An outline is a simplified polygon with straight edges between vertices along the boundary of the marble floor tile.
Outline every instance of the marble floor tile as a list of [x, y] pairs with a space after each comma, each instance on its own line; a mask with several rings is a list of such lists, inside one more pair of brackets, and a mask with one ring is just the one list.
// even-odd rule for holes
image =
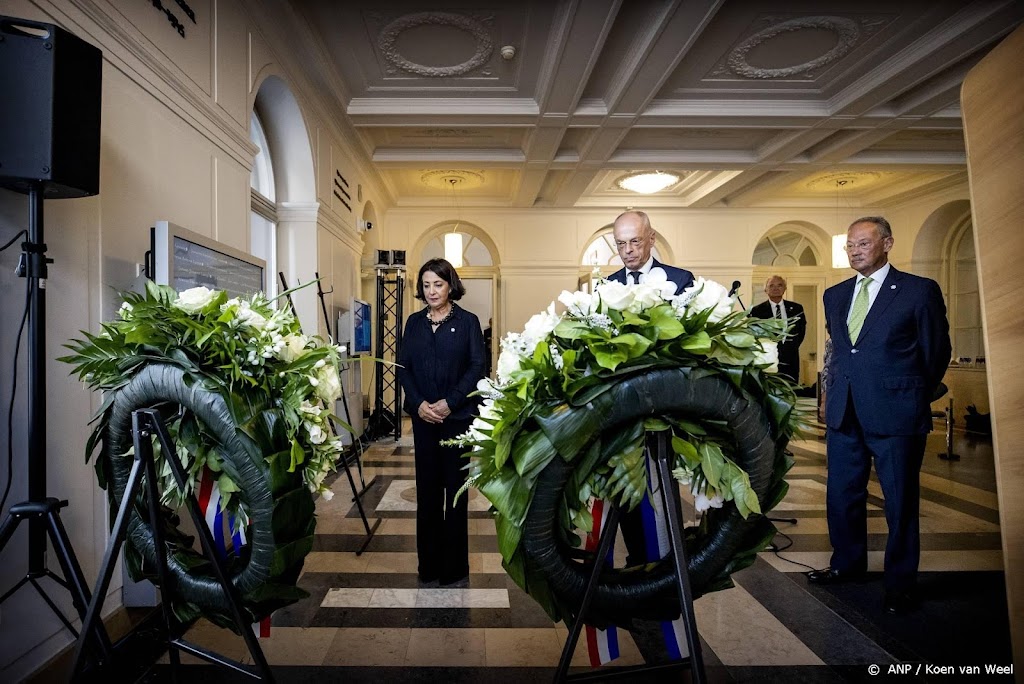
[[421, 628], [412, 631], [405, 660], [406, 665], [459, 667], [460, 666], [482, 666], [486, 664], [486, 643], [485, 630], [481, 628], [457, 628], [447, 629]]
[[270, 637], [259, 639], [259, 643], [268, 662], [276, 666], [293, 666], [313, 664], [323, 664], [337, 636], [338, 628], [316, 627], [272, 627]]
[[375, 590], [372, 588], [339, 588], [329, 590], [321, 603], [321, 607], [336, 608], [352, 607], [355, 608], [365, 608], [369, 606], [371, 598]]
[[486, 663], [487, 667], [556, 667], [559, 661], [565, 638], [559, 639], [554, 626], [547, 628], [485, 628], [485, 643]]
[[[338, 628], [336, 635], [323, 661], [323, 665], [340, 666], [402, 666], [405, 662], [412, 630], [408, 628]], [[387, 680], [386, 674], [382, 674], [382, 682]]]
[[382, 588], [372, 589], [372, 596], [367, 607], [372, 608], [410, 608], [417, 607], [417, 596], [420, 589]]
[[313, 552], [308, 554], [304, 560], [303, 572], [349, 572], [353, 573], [366, 572], [371, 555], [367, 552], [358, 557], [354, 552]]
[[739, 585], [723, 591], [713, 592], [702, 597], [694, 603], [697, 622], [701, 636], [725, 666], [758, 665], [762, 666], [823, 665], [822, 661], [802, 642], [765, 608]]

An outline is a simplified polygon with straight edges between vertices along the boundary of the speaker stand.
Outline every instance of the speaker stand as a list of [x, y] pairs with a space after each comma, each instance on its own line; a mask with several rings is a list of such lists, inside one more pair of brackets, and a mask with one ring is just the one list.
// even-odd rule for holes
[[[28, 278], [28, 406], [27, 410], [28, 440], [28, 500], [12, 505], [0, 529], [0, 554], [4, 550], [20, 524], [28, 522], [28, 569], [23, 578], [0, 598], [0, 605], [26, 584], [31, 584], [72, 635], [78, 636], [71, 623], [37, 581], [47, 576], [70, 593], [73, 604], [83, 622], [90, 597], [86, 582], [69, 537], [60, 519], [59, 511], [69, 503], [46, 495], [46, 400], [45, 289], [48, 259], [44, 239], [43, 205], [44, 183], [36, 179], [29, 184], [29, 231], [17, 272], [19, 276]], [[46, 544], [47, 534], [52, 541], [55, 553], [64, 575], [63, 580], [46, 567]], [[97, 624], [95, 636], [102, 651], [108, 654], [111, 648], [109, 638], [102, 624]]]

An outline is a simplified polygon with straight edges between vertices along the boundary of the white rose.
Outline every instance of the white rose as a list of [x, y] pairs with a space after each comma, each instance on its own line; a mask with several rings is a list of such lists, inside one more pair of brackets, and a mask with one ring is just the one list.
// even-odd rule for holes
[[326, 501], [330, 501], [334, 497], [334, 493], [330, 489], [326, 489], [321, 492], [322, 498]]
[[508, 383], [512, 374], [516, 371], [520, 370], [520, 357], [513, 349], [503, 349], [499, 356], [497, 366], [497, 376], [500, 383], [504, 385]]
[[310, 442], [314, 444], [321, 444], [325, 442], [327, 438], [326, 432], [317, 424], [307, 422], [303, 424], [309, 435]]
[[633, 288], [630, 287], [617, 281], [605, 281], [595, 288], [596, 293], [600, 296], [601, 304], [601, 312], [606, 313], [610, 309], [626, 311], [633, 300]]
[[290, 363], [301, 357], [305, 353], [308, 340], [306, 336], [301, 334], [290, 334], [282, 339], [282, 346], [278, 353], [278, 358], [287, 363]]
[[558, 296], [558, 301], [565, 305], [570, 315], [581, 318], [584, 318], [598, 312], [600, 300], [596, 293], [590, 293], [582, 291], [572, 292], [565, 290]]
[[628, 310], [634, 313], [639, 313], [644, 310], [654, 307], [663, 302], [661, 294], [660, 286], [645, 283], [633, 286], [633, 301], [628, 305]]
[[778, 343], [766, 338], [758, 338], [761, 350], [754, 349], [754, 359], [753, 364], [757, 366], [765, 366], [764, 371], [770, 373], [777, 373], [779, 369]]
[[341, 397], [341, 387], [339, 375], [335, 366], [331, 365], [326, 365], [317, 371], [315, 390], [317, 395], [330, 407]]
[[202, 310], [208, 306], [217, 294], [216, 292], [205, 287], [202, 286], [188, 289], [178, 294], [178, 298], [174, 301], [174, 306], [188, 313], [196, 313]]
[[669, 280], [665, 271], [660, 267], [655, 267], [647, 274], [644, 284], [654, 287], [659, 290], [660, 295], [663, 300], [668, 300], [675, 295], [677, 284]]
[[559, 322], [561, 317], [555, 314], [553, 301], [546, 310], [531, 317], [527, 323], [522, 334], [524, 351], [525, 356], [531, 356], [538, 343], [550, 335]]
[[712, 312], [708, 318], [708, 323], [715, 323], [722, 320], [732, 312], [733, 304], [732, 298], [728, 297], [728, 290], [717, 282], [698, 277], [696, 281], [684, 291], [683, 295], [689, 299], [688, 309], [691, 314], [699, 313], [712, 308]]

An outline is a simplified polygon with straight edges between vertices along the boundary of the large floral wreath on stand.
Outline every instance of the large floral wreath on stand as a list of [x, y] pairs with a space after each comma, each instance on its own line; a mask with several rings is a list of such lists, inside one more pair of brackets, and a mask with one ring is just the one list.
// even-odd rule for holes
[[[589, 532], [593, 524], [589, 503], [594, 497], [613, 501], [627, 511], [638, 505], [648, 487], [645, 432], [669, 431], [675, 458], [673, 476], [693, 493], [701, 522], [684, 530], [693, 596], [732, 586], [730, 574], [750, 564], [776, 532], [765, 515], [788, 491], [783, 477], [792, 464], [785, 445], [800, 425], [792, 387], [777, 372], [777, 343], [786, 334], [782, 321], [754, 319], [733, 310], [733, 301], [720, 284], [700, 278], [678, 297], [673, 284], [652, 276], [645, 284], [629, 285], [602, 280], [592, 292], [563, 292], [559, 300], [567, 309], [556, 315], [554, 304], [529, 320], [524, 331], [504, 337], [495, 381], [483, 379], [477, 389], [485, 398], [478, 417], [460, 443], [473, 447], [468, 485], [475, 487], [492, 503], [503, 565], [512, 578], [557, 620], [572, 616], [581, 602], [588, 572], [579, 557], [580, 531]], [[588, 623], [629, 625], [633, 618], [664, 620], [680, 614], [671, 562], [664, 560], [645, 566], [603, 571]]]
[[[301, 333], [297, 317], [258, 294], [248, 298], [231, 298], [224, 292], [201, 287], [179, 292], [148, 282], [145, 294], [127, 293], [118, 320], [102, 324], [102, 332], [67, 344], [74, 353], [62, 358], [90, 388], [103, 390], [104, 399], [86, 448], [87, 462], [99, 446], [95, 469], [111, 503], [111, 524], [124, 495], [133, 459], [132, 411], [142, 408], [159, 408], [189, 479], [185, 491], [179, 491], [157, 441], [153, 440], [167, 545], [164, 551], [175, 587], [161, 588], [183, 623], [201, 614], [216, 623], [236, 630], [227, 601], [208, 561], [193, 548], [193, 538], [179, 528], [179, 509], [188, 495], [199, 492], [198, 480], [205, 479], [207, 496], [212, 482], [225, 523], [214, 535], [237, 540], [227, 551], [229, 577], [239, 590], [248, 616], [256, 621], [308, 594], [295, 586], [305, 557], [311, 549], [315, 524], [313, 494], [331, 497], [324, 480], [333, 469], [343, 445], [332, 433], [330, 409], [341, 393], [338, 365], [342, 349]], [[130, 518], [124, 556], [132, 578], [156, 580], [157, 554], [144, 501], [137, 501]]]

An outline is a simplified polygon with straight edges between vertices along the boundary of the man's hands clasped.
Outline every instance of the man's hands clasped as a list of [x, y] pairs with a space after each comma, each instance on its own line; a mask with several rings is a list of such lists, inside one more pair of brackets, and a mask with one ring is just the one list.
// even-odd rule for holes
[[421, 419], [429, 423], [440, 424], [452, 413], [445, 398], [429, 404], [425, 399], [420, 405], [418, 409], [418, 414]]

